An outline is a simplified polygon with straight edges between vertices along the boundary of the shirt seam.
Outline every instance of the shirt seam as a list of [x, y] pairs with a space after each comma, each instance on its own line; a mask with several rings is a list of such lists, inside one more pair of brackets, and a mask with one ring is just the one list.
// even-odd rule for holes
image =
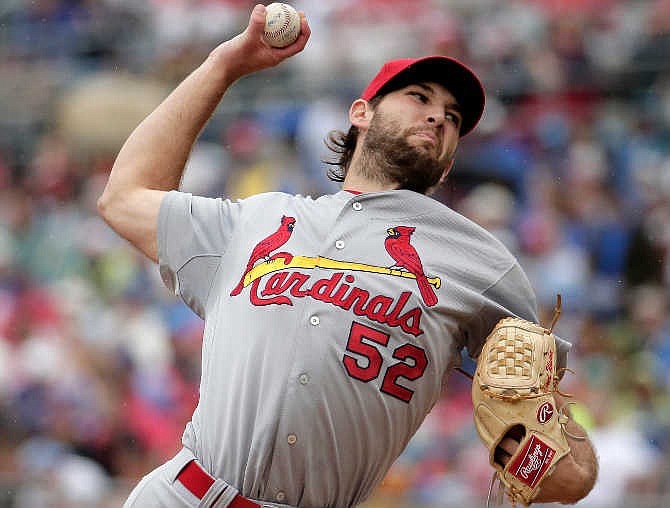
[[[478, 294], [482, 296], [493, 287], [497, 284], [514, 269], [518, 265], [513, 261], [510, 266], [493, 282]], [[474, 321], [481, 312], [485, 305], [484, 298], [482, 298], [482, 302], [477, 309], [472, 315], [466, 322], [462, 327], [466, 329], [469, 327], [470, 323]], [[460, 339], [459, 344], [462, 350], [466, 346], [465, 341]], [[467, 352], [472, 358], [476, 357], [472, 356], [470, 351]]]

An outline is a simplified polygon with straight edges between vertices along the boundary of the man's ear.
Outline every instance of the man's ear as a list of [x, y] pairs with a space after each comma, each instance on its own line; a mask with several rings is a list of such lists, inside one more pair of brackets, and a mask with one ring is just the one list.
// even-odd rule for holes
[[355, 126], [360, 129], [367, 129], [373, 115], [373, 108], [371, 107], [369, 102], [363, 99], [358, 99], [352, 103], [349, 112], [349, 117], [351, 125]]

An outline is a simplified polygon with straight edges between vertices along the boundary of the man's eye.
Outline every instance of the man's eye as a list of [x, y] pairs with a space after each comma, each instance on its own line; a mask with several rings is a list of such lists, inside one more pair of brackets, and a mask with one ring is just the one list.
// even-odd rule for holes
[[460, 117], [457, 115], [453, 113], [447, 112], [445, 115], [446, 120], [458, 126], [460, 125]]
[[426, 95], [425, 95], [420, 92], [410, 92], [410, 96], [411, 95], [415, 97], [422, 102], [426, 103], [428, 99]]

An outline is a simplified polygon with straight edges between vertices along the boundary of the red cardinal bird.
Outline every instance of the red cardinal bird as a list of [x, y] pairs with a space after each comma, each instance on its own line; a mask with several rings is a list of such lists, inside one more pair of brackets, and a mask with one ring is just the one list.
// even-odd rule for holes
[[282, 216], [281, 223], [278, 229], [273, 233], [256, 245], [251, 254], [245, 270], [238, 284], [229, 295], [234, 296], [238, 295], [242, 290], [244, 286], [244, 278], [258, 260], [263, 258], [268, 260], [271, 252], [279, 248], [287, 242], [291, 235], [296, 221], [294, 217]]
[[414, 227], [400, 226], [387, 229], [388, 236], [385, 241], [385, 248], [396, 264], [394, 266], [408, 271], [416, 277], [418, 287], [424, 302], [428, 306], [432, 306], [436, 305], [438, 300], [424, 272], [420, 258], [414, 247], [410, 243], [410, 238], [415, 229]]

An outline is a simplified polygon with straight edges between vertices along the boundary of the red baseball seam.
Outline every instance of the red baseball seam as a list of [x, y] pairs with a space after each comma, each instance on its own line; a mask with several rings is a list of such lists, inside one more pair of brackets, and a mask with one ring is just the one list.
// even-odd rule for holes
[[265, 32], [266, 36], [272, 37], [277, 35], [281, 35], [288, 27], [289, 23], [289, 12], [285, 5], [282, 4], [281, 8], [284, 13], [286, 14], [284, 23], [280, 29], [274, 32]]

